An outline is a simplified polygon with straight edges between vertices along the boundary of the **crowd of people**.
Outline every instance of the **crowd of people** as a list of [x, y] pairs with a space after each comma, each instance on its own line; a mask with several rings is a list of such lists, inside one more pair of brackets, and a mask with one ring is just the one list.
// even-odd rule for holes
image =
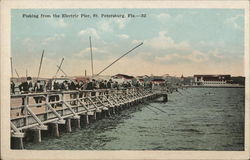
[[34, 83], [32, 82], [32, 78], [28, 76], [26, 81], [17, 86], [15, 84], [12, 80], [11, 83], [11, 93], [13, 94], [17, 93], [15, 88], [18, 88], [21, 94], [34, 92], [37, 93], [39, 92], [54, 91], [77, 90], [86, 90], [107, 89], [123, 89], [133, 87], [152, 87], [151, 83], [146, 84], [146, 83], [138, 81], [133, 82], [129, 81], [125, 81], [121, 83], [116, 82], [118, 81], [114, 81], [111, 79], [107, 80], [103, 80], [87, 79], [86, 81], [78, 80], [80, 81], [74, 80], [64, 80], [64, 81], [60, 83], [59, 81], [52, 79], [45, 81], [44, 80], [42, 84], [40, 80], [38, 80]]
[[[137, 88], [142, 87], [146, 87], [150, 88], [152, 87], [152, 83], [146, 83], [138, 81], [131, 82], [133, 81], [124, 81], [121, 83], [116, 82], [118, 81], [114, 81], [111, 79], [107, 80], [103, 80], [87, 79], [86, 81], [78, 80], [80, 81], [74, 80], [64, 80], [64, 81], [60, 83], [59, 81], [55, 79], [51, 79], [46, 81], [42, 81], [38, 80], [33, 83], [31, 77], [27, 77], [27, 80], [16, 87], [15, 83], [11, 80], [11, 91], [12, 95], [16, 93], [15, 89], [18, 88], [20, 94], [35, 93], [40, 93], [50, 91], [57, 91], [78, 90], [88, 90], [109, 89], [117, 89], [115, 90], [125, 89], [133, 87]], [[43, 100], [42, 96], [34, 96], [35, 103], [40, 104]], [[59, 95], [49, 96], [49, 101], [59, 101]], [[70, 94], [70, 98], [75, 98], [77, 94], [74, 93]], [[22, 101], [22, 105], [25, 105], [25, 99], [23, 96]], [[22, 107], [21, 112], [21, 114], [24, 114], [24, 107]], [[80, 92], [79, 97], [83, 97], [83, 93]], [[91, 96], [95, 96], [95, 92], [91, 92]], [[58, 105], [52, 104], [52, 107], [56, 107]], [[42, 107], [38, 105], [37, 107]]]

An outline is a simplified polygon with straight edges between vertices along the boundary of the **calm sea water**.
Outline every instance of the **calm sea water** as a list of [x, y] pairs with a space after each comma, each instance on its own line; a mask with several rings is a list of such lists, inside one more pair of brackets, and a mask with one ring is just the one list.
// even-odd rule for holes
[[244, 88], [191, 88], [182, 90], [169, 95], [169, 102], [165, 103], [151, 102], [148, 105], [144, 104], [137, 105], [134, 109], [125, 110], [120, 114], [94, 122], [87, 128], [76, 130], [71, 133], [62, 133], [60, 138], [43, 137], [42, 142], [38, 144], [28, 143], [24, 144], [26, 149], [48, 150], [244, 150]]

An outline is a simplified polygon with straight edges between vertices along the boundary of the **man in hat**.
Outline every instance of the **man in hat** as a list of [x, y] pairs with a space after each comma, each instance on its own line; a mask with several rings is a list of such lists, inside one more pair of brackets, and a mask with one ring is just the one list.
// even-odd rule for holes
[[107, 88], [110, 89], [112, 88], [112, 80], [110, 79], [107, 83]]
[[[44, 91], [44, 87], [41, 85], [41, 81], [39, 79], [34, 85], [34, 92], [35, 92], [39, 93]], [[41, 103], [42, 103], [42, 97], [40, 96], [36, 96], [38, 97], [34, 97], [34, 99], [36, 103], [36, 104]], [[42, 107], [40, 105], [36, 107]]]
[[[97, 83], [95, 79], [92, 79], [92, 90], [97, 89]], [[94, 92], [93, 90], [91, 93], [91, 96], [95, 96], [96, 94], [95, 90]]]
[[107, 99], [109, 96], [109, 92], [111, 88], [112, 90], [112, 83], [113, 83], [111, 79], [109, 79], [109, 81], [107, 83], [107, 90], [108, 88], [107, 95]]
[[[21, 93], [22, 94], [26, 94], [30, 92], [32, 89], [32, 85], [33, 87], [31, 80], [32, 82], [32, 78], [31, 77], [27, 77], [27, 81], [24, 82], [19, 85], [19, 89]], [[25, 103], [25, 97], [22, 97], [22, 105], [26, 104]], [[21, 114], [24, 115], [24, 107], [22, 107], [21, 110]], [[28, 98], [27, 100], [27, 105], [28, 103]]]
[[[76, 90], [77, 88], [77, 82], [76, 80], [76, 85], [72, 80], [70, 84], [69, 82], [69, 90]], [[70, 95], [70, 99], [76, 99], [77, 97], [77, 93], [71, 93]], [[75, 105], [76, 105], [76, 101], [71, 101], [70, 104]]]

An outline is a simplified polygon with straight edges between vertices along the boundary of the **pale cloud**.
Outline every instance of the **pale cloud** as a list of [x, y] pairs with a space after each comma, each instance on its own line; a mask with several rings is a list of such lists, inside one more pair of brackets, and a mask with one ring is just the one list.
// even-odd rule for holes
[[225, 42], [221, 40], [219, 41], [200, 41], [198, 44], [202, 46], [207, 46], [212, 47], [217, 46], [221, 46], [221, 47], [225, 46]]
[[107, 21], [101, 21], [98, 23], [99, 29], [100, 30], [106, 32], [113, 32], [113, 26], [112, 26], [110, 21], [106, 20]]
[[63, 28], [68, 26], [68, 24], [63, 20], [65, 19], [58, 19], [60, 20], [55, 20], [51, 21], [51, 24], [55, 27]]
[[243, 22], [244, 18], [244, 15], [239, 14], [241, 15], [236, 15], [227, 19], [225, 22], [225, 23], [230, 24], [236, 29], [243, 31], [244, 30], [244, 26], [238, 23], [240, 22], [238, 22], [241, 18]]
[[130, 36], [125, 34], [122, 34], [118, 35], [119, 38], [124, 39], [128, 39], [129, 37]]
[[195, 63], [199, 63], [204, 62], [208, 60], [208, 58], [206, 54], [201, 52], [197, 50], [192, 51], [190, 54], [185, 55], [177, 53], [169, 54], [162, 57], [157, 56], [156, 58], [155, 56], [155, 61], [159, 63], [179, 63], [185, 61], [187, 63], [191, 63], [189, 62]]
[[[90, 47], [86, 48], [78, 52], [73, 54], [73, 55], [77, 57], [81, 57], [88, 56], [89, 55], [90, 57], [90, 48], [88, 48]], [[104, 54], [108, 53], [105, 49], [101, 48], [102, 49], [93, 47], [92, 50], [92, 51], [94, 55], [95, 58], [95, 55], [99, 54], [100, 57], [100, 54]]]
[[129, 21], [129, 19], [115, 19], [114, 22], [115, 23], [118, 25], [119, 29], [123, 29], [125, 26]]
[[114, 27], [116, 26], [120, 29], [126, 28], [125, 27], [129, 21], [129, 19], [111, 19], [109, 20], [103, 20], [98, 23], [98, 29], [105, 32], [112, 32], [114, 31]]
[[146, 43], [153, 48], [158, 49], [173, 49], [186, 50], [190, 48], [190, 46], [188, 42], [187, 41], [183, 41], [179, 43], [177, 43], [170, 37], [165, 34], [168, 34], [164, 31], [160, 31], [162, 32], [159, 32], [158, 37], [155, 37], [149, 40], [146, 40], [145, 43]]
[[28, 45], [34, 42], [33, 41], [31, 38], [25, 38], [22, 43], [24, 44], [22, 45]]
[[65, 35], [63, 34], [54, 34], [54, 35], [47, 38], [42, 41], [43, 42], [41, 43], [45, 45], [54, 41], [60, 40], [65, 38]]
[[213, 58], [219, 59], [222, 60], [226, 58], [226, 57], [219, 52], [219, 49], [216, 49], [208, 51], [208, 54]]
[[192, 53], [185, 56], [184, 57], [192, 62], [201, 63], [199, 62], [204, 62], [208, 60], [208, 58], [206, 54], [200, 51], [196, 50], [192, 51]]
[[78, 36], [92, 36], [96, 38], [96, 39], [100, 39], [100, 37], [96, 30], [97, 29], [92, 28], [89, 28], [82, 30], [78, 32]]
[[169, 63], [173, 64], [186, 63], [206, 63], [210, 62], [213, 63], [222, 62], [226, 60], [228, 61], [229, 59], [224, 56], [220, 53], [219, 49], [215, 49], [207, 52], [202, 52], [198, 50], [193, 50], [188, 54], [175, 53], [164, 55], [166, 56], [156, 56], [154, 60], [155, 60], [156, 63], [165, 63], [163, 64]]
[[159, 21], [167, 20], [168, 19], [172, 17], [168, 14], [166, 13], [162, 13], [158, 15], [156, 15], [156, 16]]
[[133, 44], [137, 44], [141, 42], [140, 40], [132, 40], [131, 44], [132, 43]]
[[166, 63], [174, 60], [178, 60], [183, 59], [183, 56], [180, 55], [176, 53], [172, 54], [166, 55], [162, 57], [157, 56], [155, 57], [155, 61], [158, 63]]
[[22, 42], [22, 46], [23, 44], [25, 46], [27, 51], [29, 52], [33, 52], [35, 50], [36, 46], [36, 44], [33, 39], [32, 39], [28, 37], [29, 38], [25, 38]]

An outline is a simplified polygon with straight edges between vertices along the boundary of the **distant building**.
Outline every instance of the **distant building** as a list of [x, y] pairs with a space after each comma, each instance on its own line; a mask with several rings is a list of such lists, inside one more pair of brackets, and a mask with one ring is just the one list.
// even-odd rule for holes
[[150, 81], [154, 84], [164, 84], [165, 82], [165, 80], [160, 78], [155, 78], [157, 79], [153, 79]]
[[73, 79], [76, 81], [81, 81], [85, 82], [90, 79], [89, 77], [85, 76], [75, 76]]
[[231, 75], [194, 75], [194, 85], [202, 85], [206, 86], [219, 85], [231, 84], [232, 82]]
[[126, 81], [132, 82], [133, 79], [135, 79], [135, 77], [123, 74], [117, 74], [111, 77], [113, 81], [115, 81], [119, 83], [124, 83], [122, 82]]

